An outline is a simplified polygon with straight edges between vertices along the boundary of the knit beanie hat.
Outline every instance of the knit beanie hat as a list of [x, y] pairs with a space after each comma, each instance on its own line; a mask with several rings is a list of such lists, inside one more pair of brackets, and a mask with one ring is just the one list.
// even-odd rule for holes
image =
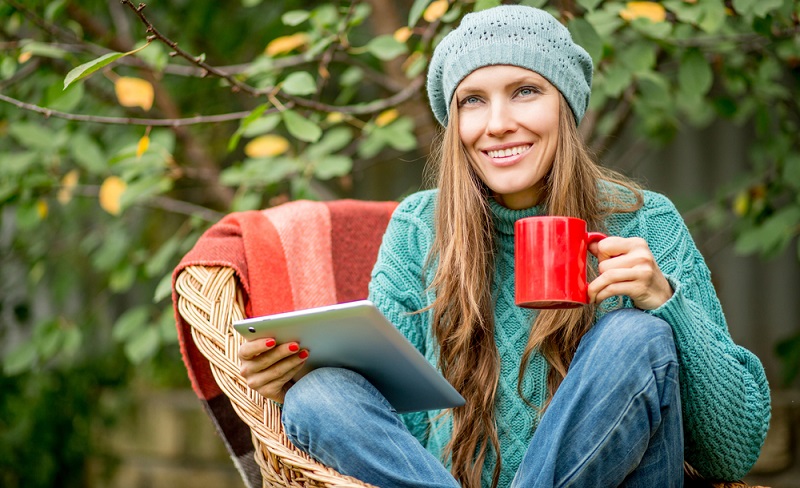
[[559, 90], [568, 102], [578, 125], [587, 108], [591, 91], [593, 62], [587, 52], [573, 41], [567, 28], [550, 14], [537, 8], [518, 5], [502, 5], [494, 8], [468, 14], [463, 18], [459, 27], [448, 33], [435, 49], [428, 72], [427, 89], [430, 102], [435, 117], [443, 126], [448, 123], [450, 103], [457, 86], [464, 78], [477, 69], [491, 65], [511, 65], [529, 69], [543, 76]]

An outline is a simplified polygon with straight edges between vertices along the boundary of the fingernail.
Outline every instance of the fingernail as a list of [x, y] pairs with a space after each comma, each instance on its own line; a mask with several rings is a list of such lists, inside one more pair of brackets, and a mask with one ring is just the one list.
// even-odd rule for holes
[[274, 339], [270, 338], [271, 339], [267, 339], [265, 343], [266, 347], [271, 347], [275, 346], [276, 342]]
[[299, 353], [298, 356], [301, 359], [305, 359], [307, 358], [309, 354], [308, 351], [304, 350]]
[[288, 346], [290, 352], [296, 352], [299, 350], [299, 346], [297, 343], [293, 343]]

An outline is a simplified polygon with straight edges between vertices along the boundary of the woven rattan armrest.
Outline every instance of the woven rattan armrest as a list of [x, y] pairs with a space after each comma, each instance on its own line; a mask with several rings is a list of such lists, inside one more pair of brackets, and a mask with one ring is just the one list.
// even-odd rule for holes
[[178, 311], [191, 328], [192, 339], [202, 354], [208, 359], [215, 380], [225, 395], [230, 399], [236, 413], [250, 428], [255, 449], [255, 459], [260, 468], [264, 486], [309, 487], [360, 487], [369, 486], [353, 478], [347, 477], [315, 461], [292, 445], [284, 433], [280, 417], [280, 407], [266, 399], [250, 388], [239, 372], [238, 348], [243, 339], [231, 328], [231, 323], [245, 317], [242, 294], [232, 268], [222, 267], [190, 266], [184, 269], [177, 278], [175, 287], [178, 295]]

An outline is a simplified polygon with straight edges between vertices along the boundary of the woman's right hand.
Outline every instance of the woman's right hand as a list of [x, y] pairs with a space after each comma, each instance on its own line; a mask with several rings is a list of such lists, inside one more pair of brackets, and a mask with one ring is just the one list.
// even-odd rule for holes
[[248, 386], [263, 396], [279, 403], [283, 403], [286, 392], [291, 385], [291, 379], [300, 369], [308, 356], [308, 350], [300, 350], [299, 344], [295, 342], [279, 344], [273, 339], [257, 339], [241, 343], [238, 354], [241, 365], [240, 372], [247, 382]]

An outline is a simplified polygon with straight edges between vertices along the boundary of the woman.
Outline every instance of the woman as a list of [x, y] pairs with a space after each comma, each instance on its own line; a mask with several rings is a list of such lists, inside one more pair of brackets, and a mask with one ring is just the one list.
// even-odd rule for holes
[[[592, 73], [591, 59], [555, 18], [541, 10], [520, 6], [503, 6], [468, 15], [435, 49], [428, 75], [428, 94], [434, 114], [445, 128], [438, 158], [438, 189], [416, 193], [399, 205], [387, 229], [370, 284], [370, 299], [467, 399], [467, 406], [445, 411], [397, 415], [375, 389], [358, 374], [338, 369], [315, 370], [290, 388], [288, 382], [308, 355], [298, 344], [248, 343], [241, 347], [242, 373], [262, 395], [284, 404], [283, 421], [288, 436], [299, 447], [339, 471], [379, 486], [682, 486], [684, 458], [707, 478], [735, 479], [744, 475], [756, 460], [769, 423], [769, 391], [762, 366], [755, 356], [732, 342], [706, 266], [679, 214], [665, 197], [639, 188], [593, 163], [576, 129], [588, 105]], [[565, 215], [586, 219], [590, 228], [613, 235], [589, 247], [598, 262], [589, 290], [591, 305], [575, 310], [534, 311], [514, 306], [513, 222], [532, 215]]]

